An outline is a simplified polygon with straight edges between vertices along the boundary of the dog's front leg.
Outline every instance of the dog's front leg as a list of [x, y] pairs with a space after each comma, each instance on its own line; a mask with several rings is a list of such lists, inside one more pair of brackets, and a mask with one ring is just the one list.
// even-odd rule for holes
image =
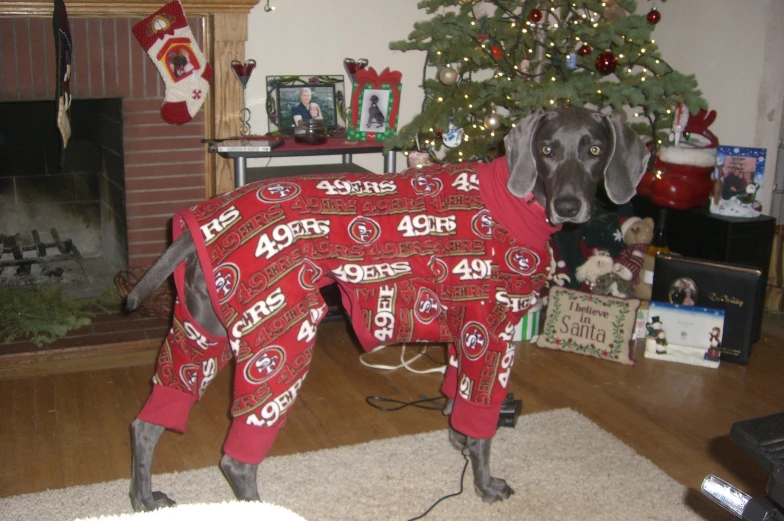
[[132, 443], [132, 473], [130, 491], [130, 497], [133, 509], [137, 512], [144, 511], [151, 511], [162, 507], [166, 507], [177, 504], [163, 492], [151, 490], [152, 463], [154, 451], [165, 428], [161, 426], [149, 423], [137, 418], [131, 425]]
[[484, 502], [491, 503], [500, 500], [506, 499], [514, 492], [504, 479], [492, 477], [490, 473], [489, 463], [492, 438], [480, 439], [464, 436], [465, 440], [465, 446], [468, 450], [474, 476], [474, 480], [475, 490]]
[[240, 462], [225, 454], [221, 461], [220, 465], [223, 472], [230, 484], [235, 495], [239, 500], [252, 501], [260, 501], [257, 485], [257, 472], [258, 464], [248, 464]]
[[[479, 439], [464, 435], [449, 425], [449, 441], [454, 448], [461, 451], [467, 449], [474, 476], [475, 491], [486, 502], [490, 503], [508, 498], [514, 491], [503, 479], [492, 477], [489, 470], [490, 450], [492, 439]], [[454, 400], [447, 397], [442, 413], [447, 416], [451, 415], [454, 405]]]

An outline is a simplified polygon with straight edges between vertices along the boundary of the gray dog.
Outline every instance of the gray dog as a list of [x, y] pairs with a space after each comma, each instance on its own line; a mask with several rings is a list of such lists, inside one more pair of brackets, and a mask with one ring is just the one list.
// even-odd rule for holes
[[[165, 427], [184, 430], [187, 407], [171, 422], [156, 410], [174, 411], [176, 401], [193, 403], [226, 361], [236, 359], [234, 420], [220, 465], [238, 499], [259, 500], [256, 479], [258, 463], [266, 453], [256, 445], [270, 444], [309, 367], [313, 338], [324, 307], [317, 290], [329, 282], [338, 282], [362, 347], [398, 341], [434, 341], [449, 344], [450, 361], [444, 386], [452, 445], [469, 453], [477, 493], [487, 502], [504, 499], [514, 492], [504, 480], [490, 475], [490, 447], [514, 354], [510, 329], [533, 304], [547, 276], [549, 235], [564, 223], [583, 223], [592, 217], [596, 189], [602, 181], [610, 199], [619, 205], [631, 199], [650, 155], [638, 136], [616, 117], [578, 108], [535, 112], [519, 122], [505, 138], [506, 156], [491, 163], [428, 167], [388, 176], [341, 174], [264, 181], [235, 190], [175, 216], [175, 241], [127, 297], [127, 309], [133, 310], [174, 271], [180, 297], [171, 334], [163, 347], [152, 396], [132, 426], [133, 463], [130, 496], [134, 510], [150, 510], [175, 503], [163, 493], [151, 490], [151, 469], [154, 450]], [[331, 210], [318, 218], [292, 219], [313, 213], [313, 202]], [[244, 285], [244, 307], [234, 308], [234, 287]], [[192, 357], [178, 369], [170, 364], [178, 357]], [[250, 247], [247, 257], [239, 258], [242, 245]], [[392, 203], [382, 201], [384, 193], [396, 196]], [[476, 280], [493, 289], [485, 295]], [[277, 371], [295, 357], [299, 362]]]
[[370, 105], [368, 109], [368, 116], [367, 127], [370, 128], [372, 124], [375, 124], [377, 128], [382, 128], [385, 123], [385, 117], [384, 115], [378, 106], [379, 97], [375, 95], [372, 95], [369, 100], [370, 101]]

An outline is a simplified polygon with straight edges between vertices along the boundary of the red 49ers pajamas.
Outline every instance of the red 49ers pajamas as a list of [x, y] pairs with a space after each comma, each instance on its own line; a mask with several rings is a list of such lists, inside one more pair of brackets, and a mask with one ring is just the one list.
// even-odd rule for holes
[[327, 310], [318, 288], [337, 281], [344, 305], [363, 348], [369, 350], [381, 344], [420, 341], [449, 343], [449, 363], [442, 389], [445, 395], [456, 400], [450, 422], [459, 432], [477, 438], [493, 437], [514, 359], [513, 328], [537, 298], [550, 264], [548, 240], [556, 228], [547, 224], [544, 209], [530, 197], [520, 200], [506, 190], [509, 174], [503, 157], [489, 164], [474, 163], [411, 169], [397, 175], [343, 174], [299, 177], [262, 181], [248, 185], [174, 215], [175, 239], [187, 228], [193, 237], [214, 306], [227, 331], [227, 337], [213, 337], [196, 323], [183, 304], [184, 262], [174, 270], [178, 293], [173, 326], [162, 348], [152, 393], [138, 418], [183, 432], [191, 406], [231, 356], [237, 360], [232, 411], [234, 419], [224, 449], [233, 459], [252, 464], [262, 462], [308, 373], [317, 326]]

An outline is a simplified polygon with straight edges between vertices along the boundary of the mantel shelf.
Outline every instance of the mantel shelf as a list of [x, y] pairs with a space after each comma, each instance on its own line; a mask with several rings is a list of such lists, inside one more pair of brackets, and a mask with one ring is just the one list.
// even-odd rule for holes
[[[147, 15], [157, 10], [162, 4], [161, 0], [124, 0], [116, 2], [108, 2], [104, 0], [79, 0], [67, 2], [67, 8], [69, 16], [81, 16], [98, 17], [113, 16], [124, 17], [130, 15]], [[257, 4], [259, 0], [182, 0], [184, 10], [190, 16], [201, 16], [218, 13], [235, 13], [248, 14], [252, 8]], [[0, 2], [0, 16], [17, 16], [21, 17], [40, 16], [51, 16], [53, 9], [53, 4], [51, 0], [10, 0]]]

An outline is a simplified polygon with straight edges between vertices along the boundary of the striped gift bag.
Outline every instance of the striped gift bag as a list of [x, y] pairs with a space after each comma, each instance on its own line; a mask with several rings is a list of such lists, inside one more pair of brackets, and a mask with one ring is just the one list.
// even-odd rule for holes
[[522, 319], [520, 323], [516, 326], [514, 336], [514, 341], [530, 341], [535, 342], [540, 330], [541, 311], [539, 310], [527, 313]]

